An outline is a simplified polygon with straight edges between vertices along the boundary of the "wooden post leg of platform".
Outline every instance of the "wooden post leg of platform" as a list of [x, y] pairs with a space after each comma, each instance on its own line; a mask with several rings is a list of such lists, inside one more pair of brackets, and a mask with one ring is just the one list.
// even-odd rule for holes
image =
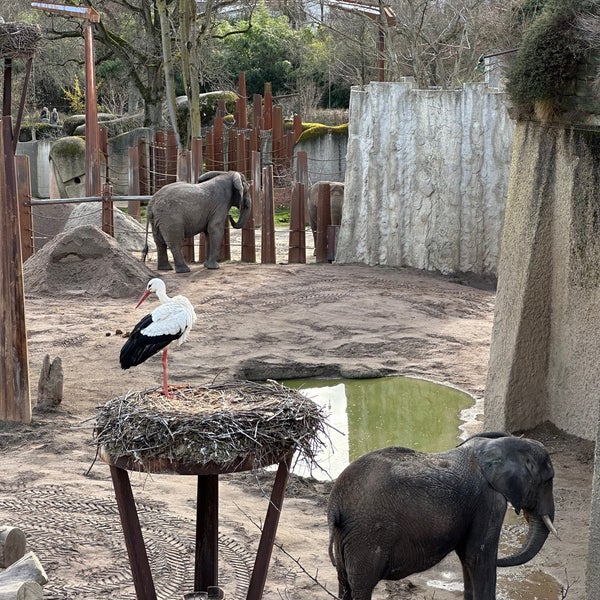
[[136, 593], [137, 600], [153, 600], [157, 598], [136, 508], [131, 488], [128, 472], [123, 469], [110, 465], [110, 470], [122, 526]]
[[195, 558], [195, 570], [194, 591], [198, 592], [202, 591], [206, 592], [210, 586], [218, 586], [218, 475], [199, 475], [197, 489], [196, 541]]
[[247, 594], [246, 600], [260, 600], [264, 591], [269, 565], [286, 488], [290, 473], [293, 452], [280, 461], [275, 479], [259, 545]]

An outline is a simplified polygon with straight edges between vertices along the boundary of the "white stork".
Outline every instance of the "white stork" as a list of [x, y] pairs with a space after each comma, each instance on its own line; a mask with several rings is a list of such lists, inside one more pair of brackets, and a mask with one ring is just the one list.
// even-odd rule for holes
[[196, 316], [193, 306], [187, 298], [181, 295], [177, 295], [171, 298], [167, 295], [165, 284], [160, 278], [153, 278], [148, 282], [146, 290], [136, 306], [137, 309], [151, 293], [155, 293], [162, 304], [141, 319], [134, 328], [120, 352], [120, 365], [124, 369], [139, 365], [150, 357], [162, 350], [163, 379], [163, 392], [165, 396], [169, 397], [167, 378], [167, 359], [168, 345], [177, 340], [179, 345], [186, 341], [193, 324], [196, 320]]

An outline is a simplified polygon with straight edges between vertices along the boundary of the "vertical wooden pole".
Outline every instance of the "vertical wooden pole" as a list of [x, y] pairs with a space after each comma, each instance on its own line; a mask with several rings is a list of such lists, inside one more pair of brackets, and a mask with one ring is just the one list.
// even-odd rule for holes
[[178, 165], [178, 154], [177, 143], [175, 133], [172, 129], [167, 132], [165, 147], [165, 184], [171, 183], [177, 181]]
[[242, 170], [239, 160], [237, 138], [238, 137], [236, 129], [233, 128], [229, 130], [228, 135], [227, 170], [243, 171]]
[[195, 560], [195, 568], [194, 591], [207, 591], [209, 586], [218, 586], [218, 475], [198, 475], [197, 490], [196, 539]]
[[224, 170], [224, 142], [223, 138], [224, 130], [222, 117], [214, 117], [213, 134], [214, 153], [213, 157], [214, 161], [214, 170]]
[[34, 245], [33, 225], [32, 216], [32, 207], [27, 204], [31, 199], [30, 168], [29, 157], [26, 155], [17, 155], [15, 159], [17, 186], [17, 201], [19, 213], [19, 217], [21, 240], [22, 261], [25, 262], [29, 257], [33, 255], [35, 250]]
[[293, 141], [297, 142], [299, 138], [302, 133], [302, 120], [300, 115], [294, 114], [293, 121], [293, 128], [295, 136], [295, 140]]
[[248, 125], [247, 105], [245, 72], [240, 72], [239, 77], [238, 89], [239, 97], [237, 105], [238, 119], [238, 129], [246, 129]]
[[214, 131], [214, 127], [211, 127], [206, 134], [206, 150], [205, 155], [206, 167], [206, 171], [216, 170], [215, 161], [214, 154], [215, 156]]
[[266, 130], [270, 130], [273, 126], [273, 106], [272, 89], [272, 85], [270, 82], [266, 82], [264, 86], [264, 104], [263, 127]]
[[283, 122], [283, 116], [282, 107], [278, 105], [273, 107], [272, 112], [272, 161], [275, 165], [280, 166], [284, 163], [284, 157]]
[[259, 94], [253, 94], [253, 108], [252, 106], [253, 123], [252, 121], [253, 128], [263, 129], [264, 122], [263, 117], [262, 96]]
[[303, 183], [296, 182], [293, 188], [292, 195], [290, 215], [290, 228], [289, 241], [288, 262], [305, 264], [306, 260], [305, 211], [305, 187]]
[[254, 216], [258, 210], [257, 201], [260, 206], [259, 197], [260, 199], [260, 161], [261, 163], [260, 152], [252, 152], [252, 168], [251, 189], [251, 195], [252, 207], [250, 216], [246, 225], [242, 230], [242, 238], [241, 261], [255, 263], [256, 259], [255, 234], [255, 221]]
[[108, 131], [106, 127], [99, 127], [99, 153], [101, 152], [104, 157], [106, 169], [105, 183], [102, 187], [102, 231], [114, 238], [114, 222], [113, 203], [111, 199], [112, 191], [112, 187], [109, 183], [108, 158]]
[[327, 233], [328, 227], [331, 223], [330, 196], [330, 187], [328, 183], [319, 183], [318, 188], [317, 221], [317, 229], [315, 255], [316, 262], [327, 262]]
[[263, 209], [262, 230], [261, 253], [261, 263], [266, 264], [276, 264], [275, 238], [274, 217], [274, 180], [273, 165], [271, 164], [264, 167], [262, 171], [263, 187]]
[[86, 196], [100, 196], [101, 192], [99, 133], [97, 110], [96, 82], [92, 23], [89, 19], [84, 22], [85, 54], [85, 92], [86, 118], [85, 131], [86, 153]]
[[[6, 420], [30, 422], [32, 417], [29, 387], [28, 355], [26, 330], [20, 228], [18, 214], [16, 176], [13, 148], [12, 120], [9, 113], [1, 119], [2, 134], [0, 138], [0, 178], [0, 349], [0, 419]], [[5, 86], [4, 106], [6, 104], [7, 90]]]
[[196, 137], [192, 139], [191, 148], [192, 153], [191, 176], [191, 182], [196, 183], [199, 177], [202, 172], [203, 156], [202, 147], [202, 137]]

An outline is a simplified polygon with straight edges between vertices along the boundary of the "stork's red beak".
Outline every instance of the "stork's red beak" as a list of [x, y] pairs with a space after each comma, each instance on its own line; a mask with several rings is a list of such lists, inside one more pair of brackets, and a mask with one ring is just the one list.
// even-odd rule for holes
[[140, 299], [135, 308], [137, 309], [145, 300], [152, 292], [148, 290], [146, 290]]

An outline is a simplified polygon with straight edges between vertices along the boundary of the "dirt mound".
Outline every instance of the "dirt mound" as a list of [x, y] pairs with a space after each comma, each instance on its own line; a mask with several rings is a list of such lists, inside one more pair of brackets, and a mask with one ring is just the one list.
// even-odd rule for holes
[[58, 235], [24, 263], [24, 280], [26, 295], [89, 295], [116, 298], [130, 297], [138, 295], [155, 273], [121, 248], [115, 240], [94, 226], [85, 225], [70, 230]]

